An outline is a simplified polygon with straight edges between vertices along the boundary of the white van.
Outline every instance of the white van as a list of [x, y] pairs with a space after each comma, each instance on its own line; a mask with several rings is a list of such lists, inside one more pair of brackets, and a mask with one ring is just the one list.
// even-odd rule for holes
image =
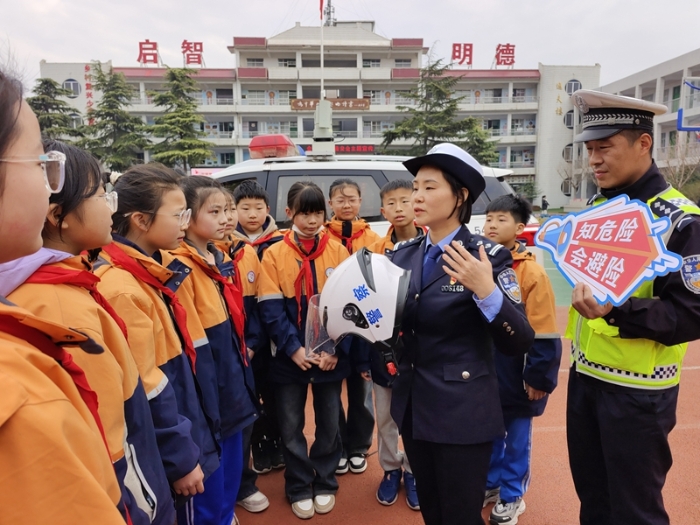
[[[229, 167], [211, 176], [230, 189], [245, 180], [255, 180], [268, 192], [270, 199], [271, 214], [281, 227], [289, 227], [285, 212], [287, 192], [295, 181], [310, 180], [318, 185], [327, 198], [332, 181], [341, 178], [349, 178], [357, 182], [361, 189], [362, 195], [361, 215], [380, 236], [385, 235], [390, 224], [382, 218], [380, 211], [381, 205], [380, 190], [387, 182], [398, 179], [413, 180], [412, 176], [401, 163], [411, 157], [399, 156], [348, 156], [319, 160], [305, 156], [249, 160]], [[478, 234], [482, 233], [485, 220], [485, 209], [490, 201], [504, 194], [514, 193], [509, 184], [503, 178], [513, 172], [505, 169], [483, 167], [486, 183], [485, 190], [473, 205], [471, 222], [467, 225], [471, 231]], [[533, 217], [521, 239], [532, 247], [539, 222]]]

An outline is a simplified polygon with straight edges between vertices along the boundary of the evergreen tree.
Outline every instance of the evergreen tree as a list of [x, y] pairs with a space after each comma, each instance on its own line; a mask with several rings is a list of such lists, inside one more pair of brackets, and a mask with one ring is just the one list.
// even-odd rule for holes
[[149, 147], [150, 142], [146, 136], [146, 127], [141, 118], [131, 115], [127, 109], [135, 92], [128, 84], [123, 74], [103, 71], [100, 63], [94, 63], [92, 68], [94, 90], [101, 92], [101, 99], [87, 113], [91, 124], [84, 127], [86, 138], [80, 142], [80, 146], [88, 150], [112, 171], [124, 171], [139, 161], [138, 153]]
[[26, 98], [27, 102], [37, 116], [43, 136], [47, 138], [64, 140], [68, 137], [80, 137], [82, 134], [79, 128], [72, 126], [72, 115], [79, 114], [77, 110], [58, 97], [65, 97], [72, 95], [72, 91], [62, 88], [55, 80], [48, 78], [38, 78], [33, 91], [34, 96]]
[[421, 70], [420, 78], [416, 89], [404, 95], [414, 102], [408, 106], [396, 106], [400, 110], [409, 114], [392, 129], [384, 132], [384, 139], [381, 146], [385, 149], [398, 139], [406, 139], [414, 141], [408, 153], [412, 155], [425, 155], [436, 143], [451, 142], [463, 148], [483, 165], [498, 160], [498, 155], [493, 143], [474, 117], [462, 118], [458, 116], [459, 104], [464, 97], [454, 97], [455, 86], [460, 78], [447, 75], [448, 67], [443, 65], [441, 59], [429, 64]]
[[153, 93], [154, 102], [157, 107], [165, 108], [164, 115], [154, 118], [153, 135], [165, 139], [153, 147], [154, 160], [173, 166], [180, 166], [186, 171], [193, 165], [200, 164], [206, 159], [212, 157], [212, 144], [199, 138], [205, 135], [199, 128], [205, 121], [204, 117], [197, 112], [197, 104], [192, 95], [199, 90], [196, 83], [192, 76], [196, 71], [186, 68], [168, 68], [166, 73], [167, 91], [160, 93]]

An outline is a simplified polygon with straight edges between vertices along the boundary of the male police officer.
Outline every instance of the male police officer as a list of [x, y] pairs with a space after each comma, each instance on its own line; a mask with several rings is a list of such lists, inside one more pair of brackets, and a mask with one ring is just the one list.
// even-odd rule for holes
[[672, 462], [667, 436], [677, 421], [675, 415], [682, 361], [688, 342], [700, 337], [700, 209], [665, 181], [651, 156], [654, 115], [665, 113], [666, 107], [632, 98], [579, 89], [572, 96], [582, 116], [582, 133], [576, 137], [576, 142], [584, 142], [600, 192], [589, 203], [596, 204], [623, 194], [648, 203], [654, 215], [668, 217], [673, 225], [666, 238], [667, 248], [684, 258], [681, 270], [642, 285], [628, 301], [618, 307], [597, 304], [588, 286], [581, 283], [574, 288], [567, 335], [572, 341], [572, 367], [569, 380], [567, 415], [567, 436], [571, 470], [581, 505], [579, 522], [583, 525], [657, 525], [670, 523], [662, 500], [662, 489]]

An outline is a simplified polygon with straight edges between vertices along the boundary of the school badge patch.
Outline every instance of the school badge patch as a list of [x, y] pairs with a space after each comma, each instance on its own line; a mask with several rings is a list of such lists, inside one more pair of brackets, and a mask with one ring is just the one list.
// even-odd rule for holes
[[330, 267], [326, 269], [325, 272], [326, 277], [330, 277], [334, 270], [334, 268]]
[[509, 268], [500, 273], [497, 277], [498, 284], [504, 293], [515, 303], [521, 303], [521, 292], [517, 277], [513, 269]]
[[247, 278], [250, 283], [253, 283], [255, 280], [255, 274], [253, 271], [249, 271], [247, 274]]
[[700, 294], [700, 254], [698, 255], [694, 255], [683, 258], [683, 263], [680, 270], [682, 279], [685, 286], [692, 292], [696, 294]]

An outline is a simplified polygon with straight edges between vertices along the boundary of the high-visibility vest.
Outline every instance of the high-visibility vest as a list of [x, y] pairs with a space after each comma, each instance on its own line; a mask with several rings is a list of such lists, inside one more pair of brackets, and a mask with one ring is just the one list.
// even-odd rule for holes
[[[641, 338], [620, 338], [618, 327], [610, 325], [602, 318], [590, 320], [584, 318], [571, 306], [565, 337], [572, 341], [571, 361], [579, 373], [591, 376], [603, 381], [629, 387], [648, 389], [663, 389], [679, 384], [682, 363], [688, 343], [666, 346], [653, 340]], [[666, 190], [648, 200], [647, 203], [655, 217], [663, 216], [669, 210], [665, 203], [669, 203], [683, 212], [673, 214], [672, 225], [665, 234], [666, 243], [679, 222], [688, 215], [700, 215], [700, 208], [677, 190], [669, 186]], [[653, 298], [653, 280], [644, 282], [631, 297], [646, 298]], [[604, 202], [605, 198], [594, 199], [594, 205]], [[653, 202], [661, 199], [656, 207]]]

